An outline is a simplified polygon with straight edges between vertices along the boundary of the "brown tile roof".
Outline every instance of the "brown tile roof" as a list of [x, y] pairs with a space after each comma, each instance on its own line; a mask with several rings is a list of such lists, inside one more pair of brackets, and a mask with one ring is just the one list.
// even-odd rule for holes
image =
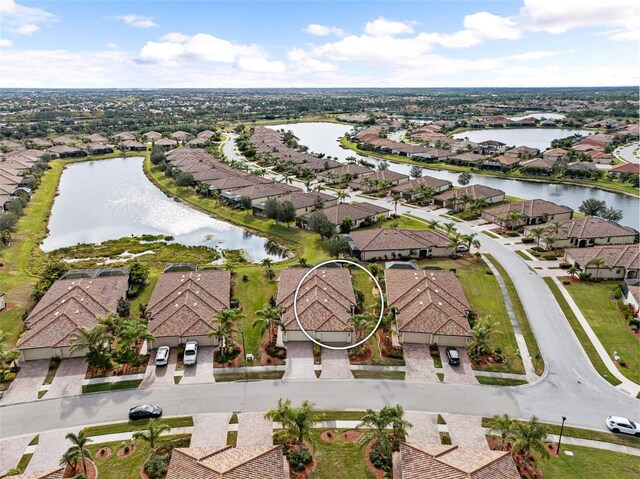
[[135, 140], [131, 139], [127, 139], [122, 141], [122, 145], [127, 148], [146, 148], [146, 145]]
[[429, 270], [418, 270], [386, 269], [385, 274], [386, 289], [389, 306], [397, 308], [397, 315], [398, 331], [403, 332], [416, 332], [446, 335], [469, 336], [471, 330], [466, 316], [471, 308], [454, 273], [449, 271]]
[[192, 336], [208, 334], [212, 329], [212, 320], [221, 310], [230, 307], [231, 285], [231, 271], [219, 270], [201, 270], [192, 272], [177, 272], [163, 273], [158, 280], [148, 304], [147, 309], [150, 318], [149, 325], [149, 330], [158, 338], [170, 336]]
[[50, 141], [52, 141], [54, 145], [66, 144], [67, 145], [72, 143], [77, 140], [66, 136], [59, 136], [54, 138]]
[[147, 139], [152, 139], [156, 140], [162, 138], [163, 135], [161, 133], [154, 131], [150, 131], [143, 134], [143, 136]]
[[525, 161], [521, 163], [521, 168], [538, 168], [553, 169], [558, 161], [552, 157], [548, 157], [546, 158], [537, 158]]
[[606, 267], [615, 268], [621, 267], [627, 269], [640, 269], [640, 247], [637, 243], [630, 245], [597, 246], [586, 248], [571, 248], [566, 250], [566, 255], [571, 257], [577, 262], [583, 266], [596, 257], [604, 258]]
[[[25, 472], [19, 475], [11, 476], [10, 475], [11, 479], [62, 479], [65, 471], [65, 467], [58, 467], [60, 468], [43, 471], [29, 472]], [[8, 476], [2, 476], [5, 477], [10, 477]]]
[[120, 139], [121, 141], [132, 140], [136, 140], [136, 136], [133, 133], [129, 132], [121, 132], [114, 135], [115, 137]]
[[427, 478], [440, 479], [519, 479], [520, 475], [509, 452], [505, 451], [487, 451], [471, 449], [462, 449], [457, 446], [411, 444], [401, 443], [400, 448], [402, 479], [423, 479]]
[[614, 167], [609, 170], [609, 173], [618, 173], [622, 174], [623, 173], [640, 174], [640, 164], [627, 163], [620, 165]]
[[486, 155], [471, 153], [465, 153], [457, 155], [451, 157], [450, 160], [463, 162], [466, 163], [479, 163], [487, 159], [489, 157]]
[[357, 183], [361, 183], [364, 178], [368, 178], [377, 181], [394, 181], [409, 178], [409, 176], [392, 170], [386, 169], [388, 170], [370, 172], [370, 173], [361, 174], [355, 181]]
[[472, 199], [477, 199], [481, 197], [488, 198], [504, 195], [505, 193], [501, 190], [478, 184], [475, 184], [447, 191], [435, 196], [434, 199], [441, 201], [445, 201], [456, 198], [459, 198], [464, 195], [469, 195]]
[[600, 218], [593, 217], [591, 218], [577, 218], [564, 222], [562, 227], [556, 235], [556, 239], [569, 239], [573, 238], [582, 239], [608, 237], [614, 238], [619, 237], [637, 236], [639, 232], [629, 227], [625, 227], [613, 222], [607, 221]]
[[[297, 300], [297, 308], [300, 320], [307, 331], [352, 331], [353, 327], [350, 322], [351, 310], [355, 303], [355, 296], [349, 270], [345, 268], [318, 268], [310, 274], [300, 288]], [[305, 268], [288, 268], [281, 271], [278, 284], [277, 305], [283, 308], [282, 320], [285, 330], [296, 330], [300, 329], [295, 317], [293, 304], [296, 288], [309, 269]]]
[[567, 155], [568, 154], [567, 150], [560, 148], [553, 148], [543, 152], [543, 157], [562, 157]]
[[208, 140], [212, 137], [215, 136], [215, 132], [214, 132], [210, 130], [204, 130], [202, 131], [201, 131], [196, 135], [198, 139], [199, 138], [203, 139]]
[[[358, 221], [369, 217], [373, 217], [379, 214], [386, 213], [391, 210], [365, 202], [359, 203], [342, 203], [326, 208], [322, 210], [329, 220], [335, 225], [341, 224], [342, 220], [347, 217], [354, 221]], [[302, 216], [302, 218], [308, 219], [310, 217], [311, 213]]]
[[322, 175], [325, 176], [329, 174], [334, 174], [337, 178], [345, 174], [358, 175], [367, 173], [371, 173], [375, 170], [356, 164], [349, 164], [328, 170]]
[[166, 479], [284, 479], [284, 467], [282, 446], [262, 446], [242, 447], [220, 446], [218, 447], [206, 447], [178, 448], [174, 449], [167, 472]]
[[189, 134], [187, 132], [179, 130], [180, 131], [176, 131], [170, 134], [170, 136], [178, 140], [185, 140], [188, 138]]
[[509, 156], [501, 155], [496, 157], [490, 158], [490, 161], [500, 162], [499, 163], [505, 166], [512, 166], [517, 164], [521, 162], [522, 160], [521, 158], [513, 156]]
[[338, 199], [336, 197], [320, 192], [304, 192], [300, 191], [298, 192], [293, 192], [287, 195], [281, 196], [277, 198], [278, 202], [284, 202], [289, 201], [293, 204], [295, 209], [307, 208], [315, 205], [318, 198], [324, 203], [336, 200]]
[[262, 183], [250, 185], [245, 187], [233, 190], [233, 193], [241, 197], [250, 197], [252, 200], [257, 199], [281, 196], [294, 191], [301, 191], [300, 189], [294, 186], [282, 183], [272, 183]]
[[80, 148], [74, 146], [70, 146], [62, 144], [63, 145], [58, 145], [48, 148], [47, 151], [56, 154], [76, 153], [82, 151]]
[[597, 169], [597, 168], [594, 163], [588, 162], [578, 162], [567, 165], [567, 170], [574, 170], [574, 171], [578, 170], [593, 171]]
[[154, 144], [158, 146], [176, 146], [178, 143], [174, 140], [166, 138], [162, 138], [155, 141]]
[[449, 240], [446, 235], [440, 232], [431, 230], [407, 230], [392, 228], [374, 229], [353, 231], [349, 235], [353, 240], [360, 251], [381, 251], [405, 249], [424, 249], [432, 247], [445, 247], [449, 244]]
[[128, 285], [128, 276], [112, 276], [106, 277], [56, 280], [31, 312], [25, 322], [27, 329], [18, 342], [18, 349], [28, 349], [44, 347], [60, 347], [69, 346], [71, 334], [81, 328], [92, 329], [97, 323], [97, 317], [102, 317], [116, 311], [118, 299], [124, 295]]
[[445, 186], [449, 187], [453, 184], [449, 181], [440, 179], [429, 176], [423, 176], [408, 181], [404, 183], [397, 185], [391, 188], [391, 193], [400, 192], [407, 192], [414, 188], [418, 189], [421, 185], [425, 185], [435, 189]]
[[519, 211], [524, 218], [533, 217], [541, 217], [545, 215], [552, 215], [570, 212], [574, 211], [570, 208], [563, 205], [558, 205], [549, 201], [541, 199], [534, 199], [513, 203], [500, 205], [486, 209], [485, 213], [495, 216], [503, 216], [512, 211]]

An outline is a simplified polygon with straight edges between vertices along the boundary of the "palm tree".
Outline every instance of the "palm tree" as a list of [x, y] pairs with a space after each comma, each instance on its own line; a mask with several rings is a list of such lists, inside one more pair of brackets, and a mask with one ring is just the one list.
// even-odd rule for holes
[[127, 320], [121, 321], [121, 327], [118, 333], [116, 348], [121, 356], [126, 359], [123, 362], [135, 365], [139, 363], [139, 351], [144, 341], [155, 341], [155, 336], [149, 330], [147, 323], [138, 319]]
[[166, 432], [170, 431], [170, 426], [165, 423], [160, 423], [155, 420], [151, 420], [149, 424], [149, 428], [145, 431], [138, 431], [133, 434], [132, 438], [135, 440], [143, 440], [149, 443], [150, 448], [152, 452], [152, 458], [155, 458], [155, 446], [156, 442], [161, 435]]
[[272, 266], [273, 262], [274, 261], [270, 258], [267, 257], [263, 259], [261, 263], [262, 267], [266, 269], [264, 270], [270, 270]]
[[4, 369], [10, 367], [11, 364], [20, 357], [20, 352], [16, 349], [10, 347], [8, 342], [12, 335], [11, 333], [5, 332], [0, 331], [0, 367]]
[[602, 266], [606, 266], [606, 261], [601, 257], [599, 256], [592, 259], [587, 262], [587, 266], [595, 266], [596, 268], [596, 273], [595, 278], [597, 281], [599, 274], [599, 270], [600, 270]]
[[82, 460], [84, 474], [87, 478], [86, 458], [91, 458], [91, 453], [86, 448], [88, 443], [92, 442], [92, 440], [86, 436], [85, 430], [81, 430], [77, 435], [71, 432], [64, 437], [73, 444], [64, 456], [76, 456], [76, 465], [79, 460]]
[[465, 241], [463, 235], [457, 232], [449, 236], [449, 242], [447, 248], [452, 248], [452, 254], [453, 258], [458, 258], [458, 247], [464, 244]]
[[547, 247], [546, 249], [549, 250], [553, 247], [556, 242], [556, 238], [553, 236], [548, 236], [544, 238], [544, 241]]
[[87, 349], [86, 357], [87, 363], [95, 369], [108, 368], [111, 364], [111, 360], [108, 349], [105, 345], [108, 338], [105, 327], [99, 324], [91, 329], [81, 328], [71, 334], [70, 343], [70, 353], [80, 350]]
[[270, 346], [274, 343], [273, 338], [272, 329], [281, 325], [281, 315], [284, 310], [280, 307], [275, 307], [267, 306], [266, 308], [256, 311], [256, 317], [252, 325], [253, 327], [260, 326], [261, 335], [264, 335], [267, 331]]
[[516, 229], [516, 226], [518, 222], [522, 219], [522, 215], [520, 211], [515, 210], [511, 210], [507, 215], [507, 219], [510, 223], [510, 228], [512, 231]]
[[499, 433], [501, 436], [501, 444], [500, 449], [504, 450], [506, 439], [512, 439], [515, 425], [513, 419], [507, 414], [502, 415], [504, 416], [494, 415], [490, 422], [490, 433]]
[[549, 453], [545, 445], [547, 438], [547, 431], [545, 427], [539, 423], [537, 417], [533, 416], [528, 422], [516, 422], [514, 430], [514, 442], [512, 450], [523, 455], [525, 469], [528, 466], [529, 456], [532, 452], [537, 452], [544, 458], [548, 457]]
[[276, 439], [286, 443], [296, 443], [302, 450], [304, 439], [310, 440], [310, 431], [317, 422], [313, 419], [315, 414], [314, 403], [304, 400], [300, 407], [293, 407], [289, 399], [284, 400], [278, 399], [277, 407], [266, 412], [265, 418], [282, 423], [282, 429], [275, 433]]
[[495, 222], [500, 226], [501, 230], [502, 232], [506, 226], [507, 222], [507, 220], [505, 216], [499, 215], [497, 217], [496, 215]]
[[366, 331], [372, 322], [374, 318], [372, 314], [368, 312], [363, 313], [354, 315], [350, 319], [350, 321], [354, 327], [356, 336], [359, 340], [365, 338]]
[[541, 227], [537, 227], [529, 230], [530, 234], [536, 239], [536, 246], [539, 247], [541, 238], [543, 237], [546, 231], [545, 228]]
[[394, 205], [394, 212], [397, 216], [397, 208], [398, 204], [401, 200], [401, 194], [397, 193], [393, 193], [392, 196], [392, 201]]
[[429, 228], [434, 230], [436, 229], [440, 226], [440, 222], [437, 220], [429, 220], [428, 219], [427, 224]]
[[558, 233], [563, 227], [563, 223], [557, 220], [552, 220], [554, 221], [549, 222], [547, 226], [547, 230], [557, 237]]
[[225, 308], [218, 313], [212, 322], [217, 326], [209, 334], [209, 336], [216, 336], [219, 340], [221, 349], [225, 348], [229, 353], [233, 352], [234, 347], [233, 338], [233, 333], [235, 332], [234, 323], [242, 316], [238, 309], [232, 308]]
[[71, 448], [65, 452], [61, 458], [59, 464], [62, 466], [67, 466], [71, 468], [75, 472], [79, 459], [79, 450], [76, 448]]
[[478, 241], [474, 239], [477, 237], [477, 233], [470, 233], [472, 234], [463, 235], [462, 238], [466, 243], [468, 249], [471, 251], [471, 248], [474, 243]]
[[469, 347], [470, 351], [475, 355], [479, 355], [484, 352], [491, 351], [491, 339], [494, 333], [498, 333], [500, 331], [496, 331], [497, 323], [493, 321], [491, 316], [487, 315], [484, 320], [478, 321], [471, 330], [472, 341]]
[[344, 203], [345, 200], [348, 196], [347, 192], [343, 190], [339, 190], [337, 193], [338, 202], [340, 203]]
[[457, 228], [454, 222], [452, 221], [445, 223], [443, 226], [447, 234], [451, 235], [454, 231], [455, 232]]
[[[397, 449], [400, 443], [406, 439], [407, 429], [413, 426], [403, 418], [404, 412], [402, 406], [398, 405], [396, 406], [385, 406], [379, 412], [369, 409], [366, 412], [357, 428], [364, 429], [358, 441], [361, 447], [375, 440], [373, 448], [390, 462], [393, 451]], [[391, 427], [391, 432], [387, 431]]]
[[293, 181], [292, 175], [291, 174], [284, 172], [286, 173], [282, 173], [282, 182], [286, 184], [291, 184]]
[[113, 345], [112, 343], [114, 339], [118, 334], [120, 327], [121, 318], [115, 314], [111, 313], [102, 318], [98, 318], [98, 323], [104, 326], [108, 344], [109, 350], [111, 350]]

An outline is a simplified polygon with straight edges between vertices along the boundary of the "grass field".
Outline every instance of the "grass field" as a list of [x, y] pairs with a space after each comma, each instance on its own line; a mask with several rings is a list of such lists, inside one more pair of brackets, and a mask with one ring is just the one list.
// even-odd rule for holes
[[568, 321], [595, 369], [598, 373], [610, 383], [615, 386], [621, 382], [612, 375], [608, 370], [598, 354], [572, 310], [560, 291], [557, 285], [554, 283], [552, 278], [543, 278], [550, 289]]
[[[149, 420], [133, 421], [93, 426], [83, 428], [88, 437], [135, 431], [148, 429]], [[189, 416], [183, 417], [176, 417], [153, 420], [159, 423], [168, 424], [171, 428], [182, 427], [189, 427], [193, 426], [193, 418]]]
[[572, 452], [574, 456], [569, 456], [563, 453], [557, 457], [553, 457], [545, 461], [539, 461], [545, 479], [580, 479], [591, 478], [624, 479], [635, 477], [640, 477], [640, 463], [638, 457], [621, 453], [582, 447], [565, 445], [562, 450]]
[[612, 290], [620, 283], [614, 282], [597, 283], [583, 282], [574, 282], [566, 287], [600, 341], [610, 355], [615, 351], [627, 363], [627, 367], [618, 367], [623, 375], [636, 383], [640, 383], [640, 342], [629, 330], [623, 315], [618, 309], [615, 301], [612, 297]]
[[315, 470], [309, 477], [311, 479], [334, 479], [337, 477], [342, 477], [352, 479], [374, 479], [375, 475], [369, 469], [364, 459], [365, 448], [360, 446], [356, 443], [343, 442], [339, 435], [331, 442], [325, 442], [320, 437], [322, 430], [312, 430], [311, 434], [312, 438], [312, 444], [315, 451], [317, 462]]
[[99, 392], [113, 391], [116, 390], [137, 388], [143, 380], [126, 380], [110, 383], [93, 384], [83, 385], [82, 388], [82, 393], [85, 394]]

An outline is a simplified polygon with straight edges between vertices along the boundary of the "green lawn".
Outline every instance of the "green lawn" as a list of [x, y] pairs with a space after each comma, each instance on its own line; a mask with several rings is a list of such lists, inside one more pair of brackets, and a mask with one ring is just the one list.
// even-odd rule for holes
[[246, 376], [244, 372], [238, 373], [218, 374], [214, 374], [215, 380], [217, 382], [230, 382], [235, 381], [254, 380], [270, 380], [281, 379], [285, 371], [271, 371], [253, 372], [249, 369], [246, 374]]
[[599, 283], [583, 282], [574, 282], [566, 287], [600, 341], [611, 357], [614, 351], [627, 363], [627, 367], [618, 367], [623, 375], [636, 383], [640, 383], [640, 342], [628, 329], [623, 315], [618, 309], [615, 301], [612, 297], [612, 290], [620, 283], [612, 282]]
[[[141, 420], [142, 421], [116, 423], [87, 427], [83, 429], [88, 437], [112, 434], [135, 431], [144, 430], [148, 429], [149, 420]], [[159, 423], [168, 424], [171, 428], [180, 427], [189, 427], [193, 426], [193, 418], [189, 416], [184, 417], [177, 417], [154, 420]]]
[[90, 393], [111, 391], [125, 389], [137, 388], [143, 380], [137, 379], [139, 380], [129, 380], [121, 381], [110, 383], [90, 384], [82, 386], [82, 393], [85, 394]]
[[565, 316], [569, 322], [592, 364], [598, 373], [610, 383], [615, 386], [621, 383], [619, 380], [611, 375], [592, 344], [581, 325], [563, 296], [558, 287], [554, 282], [552, 278], [543, 278], [547, 284], [561, 308]]
[[529, 383], [525, 380], [507, 379], [490, 377], [480, 376], [476, 376], [477, 381], [481, 384], [485, 385], [506, 386], [517, 386]]
[[640, 460], [635, 456], [614, 452], [582, 447], [565, 445], [560, 451], [572, 451], [574, 456], [569, 456], [563, 453], [557, 457], [553, 457], [545, 461], [539, 461], [545, 479], [574, 479], [595, 478], [618, 479], [628, 479], [634, 477], [640, 477]]
[[[113, 479], [136, 478], [140, 477], [140, 470], [151, 453], [151, 449], [146, 441], [136, 441], [136, 448], [133, 453], [125, 457], [118, 457], [117, 452], [121, 446], [121, 442], [117, 442], [101, 444], [89, 445], [88, 449], [91, 453], [97, 466], [100, 479]], [[157, 441], [157, 446], [175, 439], [189, 438], [189, 435], [177, 435], [175, 436], [163, 436]], [[113, 453], [107, 457], [96, 457], [96, 452], [103, 447], [110, 447]]]
[[403, 371], [379, 371], [357, 370], [353, 370], [352, 373], [355, 379], [366, 379], [389, 380], [404, 380], [406, 373]]
[[332, 442], [325, 442], [320, 437], [322, 430], [312, 430], [311, 434], [313, 446], [317, 463], [315, 470], [309, 477], [311, 479], [334, 479], [337, 477], [343, 477], [351, 479], [374, 479], [376, 475], [367, 467], [364, 456], [366, 448], [360, 446], [356, 443], [351, 443], [343, 442], [339, 436], [335, 438]]
[[489, 315], [498, 323], [498, 329], [502, 333], [495, 335], [492, 341], [494, 348], [501, 348], [507, 361], [505, 365], [492, 365], [481, 367], [473, 367], [476, 369], [523, 374], [524, 370], [521, 358], [516, 354], [517, 346], [516, 340], [496, 278], [492, 275], [486, 274], [488, 267], [482, 259], [474, 256], [470, 258], [448, 259], [428, 259], [418, 263], [423, 267], [439, 267], [446, 270], [456, 268], [456, 273], [469, 304], [481, 319]]
[[516, 317], [530, 354], [532, 356], [536, 374], [541, 375], [545, 369], [544, 360], [540, 354], [540, 359], [536, 359], [536, 354], [539, 354], [539, 348], [536, 339], [521, 302], [515, 286], [511, 278], [507, 272], [497, 260], [491, 254], [485, 254], [486, 258], [494, 265], [499, 272], [504, 282], [513, 306]]

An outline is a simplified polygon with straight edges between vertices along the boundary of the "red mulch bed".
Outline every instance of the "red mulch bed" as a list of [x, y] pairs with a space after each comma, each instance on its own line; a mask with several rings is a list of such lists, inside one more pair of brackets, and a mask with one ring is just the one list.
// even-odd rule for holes
[[380, 469], [376, 468], [373, 464], [370, 459], [370, 454], [373, 444], [375, 440], [372, 440], [367, 446], [365, 453], [365, 460], [370, 470], [375, 474], [376, 478], [377, 479], [384, 479], [385, 473]]
[[337, 435], [336, 431], [332, 429], [330, 430], [326, 430], [322, 432], [320, 436], [321, 440], [325, 441], [326, 442], [332, 442], [336, 439]]
[[269, 355], [266, 351], [266, 347], [269, 343], [269, 338], [265, 337], [260, 347], [259, 354], [258, 362], [263, 366], [278, 365], [283, 365], [286, 363], [285, 360], [280, 359], [276, 357]]
[[351, 364], [355, 364], [366, 363], [371, 359], [373, 355], [373, 351], [371, 347], [367, 342], [362, 346], [363, 348], [361, 355], [354, 357], [349, 356], [349, 360]]
[[[290, 466], [290, 479], [307, 479], [314, 470], [317, 464], [313, 448], [307, 441], [303, 441], [305, 445], [311, 453], [312, 457], [311, 461], [306, 465], [304, 470], [296, 472]], [[292, 449], [298, 449], [298, 445], [290, 447]]]
[[85, 378], [86, 379], [101, 377], [108, 377], [143, 373], [146, 371], [149, 355], [140, 360], [144, 362], [140, 366], [122, 365], [115, 368], [107, 369], [94, 369], [88, 366]]
[[125, 457], [131, 455], [136, 449], [135, 443], [129, 444], [129, 448], [128, 452], [125, 452], [125, 448], [123, 447], [122, 447], [117, 451], [117, 455], [120, 457]]
[[100, 449], [99, 449], [96, 454], [97, 457], [109, 457], [112, 453], [112, 449], [109, 447], [104, 447]]
[[358, 431], [354, 430], [349, 430], [342, 433], [341, 434], [341, 438], [343, 442], [350, 443], [356, 442], [359, 438], [361, 434]]
[[382, 330], [378, 330], [376, 333], [376, 337], [381, 354], [382, 357], [392, 360], [397, 361], [399, 365], [404, 364], [404, 359], [393, 356], [389, 356], [389, 352], [393, 349], [391, 338], [387, 338]]
[[[70, 468], [72, 467], [67, 466], [64, 473], [64, 478], [74, 478], [77, 474], [84, 473], [84, 471], [82, 463], [79, 463], [75, 469]], [[97, 467], [95, 465], [91, 460], [87, 459], [86, 461], [87, 471], [87, 479], [97, 479], [98, 475]]]
[[502, 363], [496, 362], [493, 358], [493, 354], [486, 354], [478, 356], [478, 362], [472, 360], [472, 365], [477, 366], [493, 365], [496, 366], [506, 366], [507, 364], [506, 358]]
[[235, 368], [240, 366], [241, 359], [244, 358], [242, 345], [240, 345], [236, 344], [236, 346], [240, 351], [236, 357], [232, 360], [230, 366], [228, 362], [222, 363], [217, 362], [215, 359], [215, 352], [217, 351], [214, 351], [214, 368], [225, 368], [229, 367], [231, 368]]
[[[543, 472], [536, 465], [535, 459], [531, 456], [529, 459], [529, 464], [525, 470], [524, 465], [524, 458], [522, 454], [514, 454], [513, 458], [522, 479], [543, 479]], [[486, 438], [491, 450], [500, 450], [501, 438]], [[556, 453], [557, 443], [547, 443], [546, 446], [547, 450], [553, 458], [559, 455]], [[505, 444], [505, 451], [511, 451], [511, 443], [507, 441]]]

